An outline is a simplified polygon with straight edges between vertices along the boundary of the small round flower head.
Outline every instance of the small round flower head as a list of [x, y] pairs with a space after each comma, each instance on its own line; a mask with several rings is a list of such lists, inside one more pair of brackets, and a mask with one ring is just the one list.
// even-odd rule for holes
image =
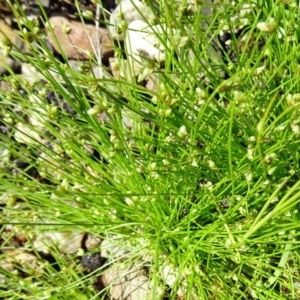
[[299, 134], [300, 130], [300, 127], [297, 121], [293, 121], [291, 124], [291, 128], [294, 133]]
[[198, 98], [203, 99], [207, 99], [207, 95], [205, 91], [202, 89], [198, 87], [196, 89], [196, 93], [198, 97]]
[[269, 18], [268, 20], [264, 22], [260, 22], [257, 24], [257, 28], [263, 32], [270, 33], [271, 33], [277, 30], [277, 23], [275, 19], [273, 18]]
[[87, 19], [93, 19], [94, 17], [94, 15], [92, 11], [88, 10], [87, 10], [83, 12], [82, 11], [82, 16]]
[[178, 133], [177, 134], [180, 138], [184, 138], [186, 137], [188, 133], [187, 132], [186, 126], [184, 125], [182, 125], [179, 129]]
[[72, 29], [71, 28], [68, 24], [62, 24], [62, 27], [61, 28], [63, 33], [68, 34], [70, 33]]
[[87, 113], [90, 115], [95, 115], [99, 113], [103, 112], [103, 108], [99, 105], [96, 105], [94, 106], [90, 109], [89, 109]]
[[246, 101], [246, 97], [244, 93], [240, 91], [235, 91], [233, 92], [234, 100], [237, 101], [239, 103], [245, 102]]

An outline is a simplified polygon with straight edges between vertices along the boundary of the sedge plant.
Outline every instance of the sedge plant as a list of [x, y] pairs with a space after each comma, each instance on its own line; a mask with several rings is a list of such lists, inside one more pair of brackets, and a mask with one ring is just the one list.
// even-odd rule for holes
[[[148, 268], [150, 299], [160, 299], [168, 292], [169, 299], [176, 299], [177, 292], [187, 299], [300, 299], [299, 248], [299, 204], [300, 200], [299, 161], [300, 107], [299, 74], [299, 11], [292, 1], [217, 1], [160, 1], [148, 3], [155, 18], [144, 18], [150, 26], [162, 24], [163, 30], [155, 33], [166, 54], [163, 68], [154, 60], [144, 59], [140, 77], [132, 71], [118, 78], [108, 74], [96, 54], [75, 70], [65, 55], [59, 59], [47, 48], [46, 37], [39, 24], [27, 18], [20, 5], [12, 7], [19, 19], [23, 42], [30, 48], [30, 56], [12, 45], [8, 53], [17, 60], [35, 66], [40, 78], [28, 81], [11, 70], [1, 79], [10, 85], [9, 90], [1, 90], [1, 123], [7, 130], [2, 132], [0, 141], [1, 157], [1, 222], [14, 228], [12, 232], [2, 228], [2, 250], [11, 249], [13, 236], [17, 232], [26, 235], [26, 249], [40, 255], [33, 246], [34, 236], [49, 231], [82, 231], [113, 241], [114, 245], [128, 249], [127, 253], [118, 259], [112, 255], [107, 265], [120, 261]], [[6, 299], [89, 299], [104, 298], [105, 291], [95, 291], [93, 279], [103, 272], [106, 265], [87, 276], [78, 265], [79, 252], [74, 255], [61, 253], [54, 244], [51, 249], [57, 264], [39, 263], [44, 272], [37, 274], [25, 267], [11, 273], [3, 270], [1, 277], [5, 283], [0, 292]], [[132, 56], [116, 41], [115, 50], [116, 68], [120, 67], [123, 58]], [[155, 88], [148, 90], [141, 82], [150, 79], [155, 82]], [[46, 15], [42, 9], [42, 25], [52, 31]], [[95, 65], [103, 69], [98, 77], [93, 69]], [[49, 92], [57, 101], [49, 102]], [[84, 14], [79, 10], [81, 21], [85, 22]], [[120, 30], [126, 35], [126, 26]]]

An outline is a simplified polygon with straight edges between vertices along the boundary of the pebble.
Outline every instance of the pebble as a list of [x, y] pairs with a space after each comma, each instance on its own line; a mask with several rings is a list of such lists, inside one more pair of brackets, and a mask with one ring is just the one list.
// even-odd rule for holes
[[99, 253], [93, 253], [85, 255], [81, 258], [81, 264], [85, 267], [89, 269], [90, 271], [94, 271], [103, 266], [104, 266], [107, 260], [106, 258], [101, 257]]
[[[66, 55], [70, 59], [86, 60], [90, 59], [90, 54], [94, 54], [97, 49], [98, 40], [97, 35], [97, 30], [96, 26], [88, 24], [84, 25], [80, 22], [75, 21], [71, 21], [64, 17], [60, 16], [54, 16], [49, 19], [49, 23], [54, 27], [53, 32], [48, 30], [47, 33], [51, 46], [55, 49], [56, 52], [62, 55]], [[102, 58], [102, 60], [106, 60], [112, 55], [113, 51], [113, 45], [112, 41], [109, 36], [107, 29], [103, 28], [98, 28]], [[57, 37], [54, 39], [53, 33]]]
[[84, 237], [85, 233], [81, 232], [72, 231], [72, 232], [69, 231], [65, 232], [48, 232], [42, 233], [37, 235], [33, 243], [34, 248], [38, 251], [46, 253], [51, 253], [51, 247], [57, 247], [61, 252], [70, 254], [77, 253], [81, 249], [83, 237]]
[[[23, 53], [30, 56], [33, 56], [34, 52], [39, 51], [39, 47], [38, 43], [34, 43], [36, 42], [30, 44], [28, 43], [24, 43], [22, 50]], [[53, 53], [53, 49], [51, 45], [48, 40], [44, 40], [44, 45], [49, 52], [52, 53]]]
[[4, 53], [5, 51], [5, 45], [2, 44], [2, 40], [6, 37], [10, 39], [10, 42], [18, 48], [22, 48], [23, 43], [22, 42], [19, 37], [17, 31], [14, 30], [9, 27], [4, 21], [0, 19], [0, 71], [0, 75], [7, 72], [10, 67], [13, 71], [14, 70], [18, 69], [20, 66], [20, 64], [14, 60]]
[[150, 27], [146, 22], [139, 20], [134, 20], [128, 27], [125, 42], [125, 48], [127, 52], [127, 60], [131, 61], [132, 64], [138, 62], [142, 64], [144, 58], [157, 61], [162, 65], [165, 60], [165, 54], [166, 50], [164, 45], [162, 44], [157, 35], [163, 34], [163, 29], [162, 25], [157, 25]]
[[[152, 299], [152, 292], [150, 288], [150, 283], [148, 278], [138, 266], [130, 265], [132, 266], [126, 266], [121, 263], [115, 263], [109, 268], [105, 270], [102, 276], [102, 281], [105, 286], [109, 287], [109, 294], [113, 299], [117, 300], [121, 300], [125, 299], [130, 300], [143, 300]], [[160, 299], [158, 295], [156, 299]]]
[[91, 250], [97, 247], [101, 244], [102, 240], [100, 237], [93, 235], [89, 233], [87, 236], [86, 240], [85, 241], [85, 247], [88, 249], [86, 250]]
[[[123, 41], [124, 39], [124, 32], [118, 32], [124, 23], [124, 28], [134, 20], [144, 20], [148, 18], [151, 13], [151, 9], [140, 1], [138, 0], [122, 0], [115, 9], [112, 13], [109, 20], [110, 26], [107, 27], [112, 38], [116, 40]], [[123, 18], [119, 16], [122, 14]]]
[[41, 275], [43, 274], [43, 270], [39, 265], [37, 256], [27, 252], [24, 249], [21, 248], [13, 250], [8, 250], [1, 259], [0, 263], [0, 267], [9, 272], [17, 272], [18, 268], [14, 266], [18, 264], [22, 266], [22, 271], [29, 271], [27, 272], [32, 273], [36, 276]]
[[14, 136], [15, 139], [18, 143], [31, 145], [34, 144], [43, 142], [39, 134], [30, 127], [20, 122], [16, 124], [16, 130]]
[[[155, 93], [157, 92], [159, 88], [160, 80], [157, 74], [151, 74], [147, 79], [146, 77], [146, 82], [145, 87], [149, 90]], [[163, 70], [162, 71], [163, 73]]]
[[45, 80], [45, 78], [33, 65], [24, 62], [21, 66], [21, 76], [24, 80], [33, 81]]
[[[122, 58], [118, 59], [113, 58], [109, 58], [109, 62], [112, 72], [113, 77], [118, 80], [124, 80], [129, 83], [134, 83], [139, 84], [136, 79], [137, 77], [141, 72], [141, 68], [142, 68], [141, 64], [133, 60], [130, 65], [130, 61]], [[126, 93], [122, 93], [125, 94], [126, 96]]]
[[129, 250], [124, 247], [124, 245], [120, 246], [120, 241], [119, 241], [114, 237], [109, 237], [111, 238], [106, 238], [102, 241], [101, 246], [101, 257], [103, 257], [109, 259], [113, 258], [114, 259], [127, 257]]
[[[32, 65], [24, 62], [21, 67], [21, 76], [24, 80], [33, 81], [37, 81], [44, 80], [48, 81], [48, 76], [47, 78], [38, 70]], [[72, 79], [73, 73], [76, 72], [80, 72], [80, 68], [84, 63], [85, 62], [81, 61], [70, 59], [69, 58], [68, 63], [69, 68], [68, 71], [65, 71], [64, 76], [66, 76], [71, 79]], [[48, 70], [50, 74], [55, 80], [59, 82], [64, 83], [64, 79], [59, 72], [55, 71], [55, 69], [48, 69]], [[89, 72], [88, 74], [89, 76], [93, 73]]]

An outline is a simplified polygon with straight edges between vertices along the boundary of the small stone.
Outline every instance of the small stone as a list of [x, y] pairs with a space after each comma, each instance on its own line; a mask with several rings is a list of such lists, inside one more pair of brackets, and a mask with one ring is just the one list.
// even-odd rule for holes
[[138, 0], [122, 0], [111, 14], [109, 22], [111, 24], [108, 28], [111, 38], [122, 41], [124, 38], [124, 32], [126, 32], [126, 26], [135, 20], [144, 20], [148, 19], [149, 15], [151, 12], [150, 8]]
[[152, 74], [145, 80], [146, 82], [145, 87], [149, 90], [155, 93], [158, 91], [158, 86], [159, 88], [160, 81], [157, 75], [158, 74]]
[[94, 253], [83, 256], [81, 259], [81, 264], [85, 267], [89, 269], [90, 269], [91, 272], [96, 270], [101, 267], [106, 263], [107, 259], [102, 257], [101, 256], [99, 253]]
[[[108, 79], [105, 83], [106, 90], [112, 92], [117, 92], [118, 90], [118, 89], [115, 82], [110, 80], [112, 77], [111, 73], [112, 73], [110, 68], [109, 66], [107, 67], [103, 65], [102, 66], [96, 65], [94, 63], [92, 71], [95, 78]], [[114, 58], [110, 57], [108, 60], [110, 61], [110, 60]], [[90, 92], [89, 90], [88, 92]], [[92, 93], [91, 94], [92, 96]]]
[[[27, 43], [24, 44], [22, 50], [23, 53], [28, 55], [33, 56], [33, 52], [35, 53], [40, 51], [39, 47], [41, 46], [39, 44], [34, 42], [34, 43], [29, 44]], [[53, 53], [53, 49], [51, 45], [48, 40], [44, 40], [44, 44], [47, 49], [50, 53]]]
[[[27, 237], [25, 233], [25, 232], [20, 231], [20, 229], [13, 225], [10, 224], [5, 226], [5, 231], [10, 232], [13, 234], [13, 238], [10, 242], [11, 247], [13, 244], [15, 248], [20, 247], [20, 245], [22, 245], [27, 241]], [[15, 205], [14, 204], [13, 209], [19, 209], [21, 208], [17, 206], [19, 205]]]
[[57, 247], [57, 249], [64, 253], [68, 253], [70, 254], [78, 252], [82, 245], [82, 241], [85, 233], [79, 232], [72, 232], [68, 231], [66, 232], [48, 232], [37, 235], [35, 241], [34, 239], [33, 245], [37, 251], [46, 253], [50, 253], [52, 247]]
[[45, 78], [35, 67], [28, 63], [23, 62], [21, 66], [21, 75], [24, 80], [32, 81], [36, 81], [45, 80]]
[[123, 128], [125, 128], [132, 129], [133, 127], [133, 118], [132, 118], [134, 114], [132, 113], [133, 112], [127, 109], [125, 107], [122, 111], [121, 116], [122, 114], [122, 122]]
[[141, 65], [144, 59], [153, 60], [162, 64], [164, 63], [165, 59], [165, 53], [166, 51], [165, 46], [160, 40], [158, 36], [159, 34], [165, 35], [162, 25], [149, 26], [146, 22], [139, 20], [131, 22], [128, 28], [125, 41], [125, 48], [128, 54], [128, 59], [132, 65], [133, 62], [139, 62]]
[[39, 134], [30, 127], [25, 125], [24, 124], [19, 122], [19, 123], [16, 124], [16, 131], [14, 135], [15, 140], [19, 143], [26, 144], [31, 144], [41, 143], [42, 141], [42, 140]]
[[13, 272], [13, 271], [19, 269], [14, 265], [21, 265], [23, 271], [26, 271], [32, 274], [32, 273], [36, 276], [41, 275], [43, 274], [43, 270], [42, 268], [38, 266], [38, 258], [34, 255], [27, 252], [23, 249], [22, 248], [18, 249], [5, 252], [4, 256], [1, 260], [0, 265], [0, 267], [6, 270], [6, 271]]
[[[102, 282], [104, 286], [109, 287], [108, 289], [110, 297], [116, 300], [125, 300], [123, 299], [132, 300], [141, 300], [152, 299], [152, 292], [150, 288], [150, 284], [149, 280], [138, 266], [126, 266], [120, 263], [116, 263], [106, 270], [104, 272], [102, 276]], [[159, 294], [157, 298], [160, 299]]]
[[23, 44], [18, 35], [16, 31], [11, 28], [2, 20], [0, 20], [0, 71], [0, 75], [8, 71], [8, 68], [15, 70], [19, 68], [20, 64], [8, 56], [9, 52], [7, 55], [5, 54], [6, 50], [6, 45], [2, 42], [3, 40], [8, 38], [11, 44], [11, 45], [15, 45], [17, 48], [21, 48]]
[[126, 258], [130, 250], [125, 248], [126, 244], [125, 245], [121, 243], [120, 242], [117, 238], [118, 237], [109, 237], [111, 238], [106, 238], [102, 241], [101, 246], [101, 256], [105, 258], [111, 259], [111, 258], [115, 259], [120, 258]]
[[0, 0], [0, 11], [2, 15], [2, 13], [9, 14], [7, 13], [12, 13], [11, 7], [9, 5], [6, 0]]
[[[24, 62], [21, 66], [21, 75], [24, 80], [33, 81], [39, 81], [44, 80], [48, 81], [48, 79], [32, 65]], [[80, 68], [84, 63], [85, 62], [81, 61], [70, 59], [69, 58], [68, 63], [69, 68], [68, 70], [72, 71], [72, 72], [66, 72], [63, 74], [69, 78], [73, 76], [73, 71], [75, 72], [80, 72]], [[64, 77], [62, 77], [58, 71], [53, 68], [49, 68], [48, 70], [51, 75], [55, 80], [59, 82], [63, 82], [65, 81]], [[91, 72], [88, 73], [91, 74]]]
[[[50, 5], [50, 0], [41, 0], [40, 2], [43, 7], [49, 7]], [[35, 1], [37, 2], [38, 5], [39, 3], [39, 1]]]
[[126, 80], [126, 82], [136, 83], [136, 79], [137, 75], [141, 72], [141, 64], [133, 61], [133, 65], [131, 66], [128, 61], [128, 60], [124, 59], [120, 59], [110, 58], [109, 61], [112, 73], [115, 79], [120, 80]]
[[112, 74], [114, 78], [119, 80], [120, 78], [120, 67], [115, 58], [111, 57], [110, 59], [109, 57], [109, 63], [111, 70]]
[[87, 236], [86, 240], [85, 241], [85, 246], [87, 250], [91, 250], [96, 248], [97, 247], [101, 244], [102, 240], [100, 237], [93, 235], [89, 233]]
[[11, 91], [11, 85], [6, 81], [2, 80], [1, 82], [0, 80], [0, 90], [5, 91]]
[[[71, 21], [64, 17], [60, 16], [54, 16], [49, 19], [49, 23], [54, 26], [53, 33], [48, 30], [47, 33], [51, 45], [55, 50], [58, 54], [65, 55], [69, 58], [73, 59], [86, 60], [90, 59], [90, 54], [94, 54], [97, 49], [97, 44], [100, 43], [102, 58], [105, 60], [113, 54], [113, 44], [108, 34], [107, 29], [102, 28], [98, 28], [100, 42], [97, 38], [97, 31], [96, 26], [88, 24], [83, 24], [80, 22], [75, 21]], [[64, 28], [69, 28], [68, 32], [65, 31]]]

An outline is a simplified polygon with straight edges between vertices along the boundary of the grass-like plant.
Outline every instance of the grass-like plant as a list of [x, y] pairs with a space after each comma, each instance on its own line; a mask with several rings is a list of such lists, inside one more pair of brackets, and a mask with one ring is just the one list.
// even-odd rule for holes
[[[6, 43], [6, 50], [16, 59], [34, 65], [43, 79], [33, 82], [11, 72], [1, 78], [10, 84], [11, 90], [1, 90], [1, 123], [8, 131], [1, 133], [0, 147], [2, 223], [14, 225], [14, 230], [24, 233], [27, 238], [27, 249], [34, 252], [31, 237], [45, 231], [84, 231], [103, 237], [116, 237], [114, 241], [130, 252], [123, 260], [125, 264], [136, 261], [148, 267], [152, 288], [152, 299], [160, 299], [159, 293], [172, 281], [169, 299], [175, 299], [179, 288], [187, 299], [300, 299], [299, 216], [300, 189], [299, 172], [300, 95], [299, 90], [299, 10], [293, 1], [250, 1], [219, 1], [213, 4], [208, 1], [177, 4], [173, 1], [157, 1], [157, 5], [152, 5], [156, 19], [150, 18], [151, 25], [163, 24], [166, 29], [157, 36], [166, 49], [166, 60], [163, 68], [153, 61], [145, 61], [143, 77], [152, 76], [157, 82], [156, 91], [146, 90], [135, 77], [115, 79], [109, 76], [97, 78], [91, 68], [99, 62], [93, 57], [78, 70], [71, 69], [68, 60], [60, 61], [47, 48], [44, 34], [37, 23], [28, 19], [19, 5], [12, 8], [18, 18], [23, 40], [31, 50], [31, 56]], [[5, 299], [96, 299], [92, 277], [101, 273], [101, 269], [88, 276], [83, 274], [74, 256], [63, 254], [52, 247], [57, 263], [56, 268], [50, 264], [43, 265], [44, 272], [38, 276], [20, 265], [19, 275], [3, 271], [5, 284], [0, 293]], [[13, 235], [2, 228], [2, 250], [12, 247], [11, 240]], [[127, 55], [116, 43], [115, 55], [117, 59]], [[48, 103], [49, 92], [58, 99], [58, 103]], [[124, 114], [132, 121], [130, 126], [124, 126]], [[45, 12], [42, 16], [43, 23], [50, 31]]]

